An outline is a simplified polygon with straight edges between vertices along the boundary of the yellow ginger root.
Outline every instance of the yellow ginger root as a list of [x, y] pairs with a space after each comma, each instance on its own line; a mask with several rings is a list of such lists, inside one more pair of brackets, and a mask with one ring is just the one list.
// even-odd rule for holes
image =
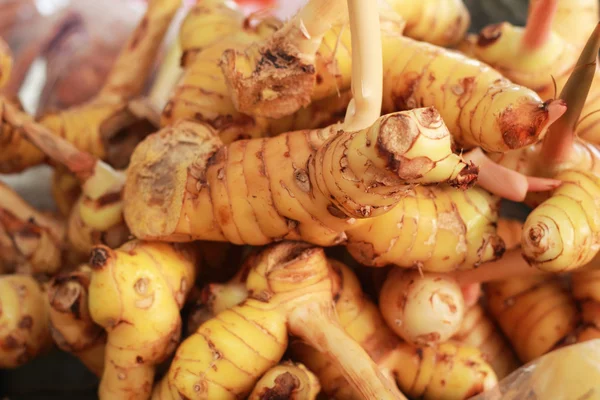
[[399, 269], [393, 269], [388, 275], [381, 289], [379, 297], [379, 308], [388, 326], [408, 343], [419, 346], [432, 346], [450, 339], [460, 327], [465, 311], [465, 306], [461, 290], [456, 281], [444, 274], [429, 274], [423, 275], [417, 271], [406, 271]]
[[[458, 53], [425, 43], [415, 41], [402, 36], [402, 30], [398, 23], [382, 24], [383, 66], [384, 70], [383, 91], [383, 113], [418, 107], [433, 106], [439, 111], [460, 146], [466, 148], [481, 146], [484, 150], [502, 152], [523, 147], [536, 142], [542, 137], [549, 125], [564, 113], [565, 107], [561, 100], [543, 102], [534, 91], [507, 81], [498, 71]], [[320, 86], [312, 92], [312, 99], [318, 99], [335, 94], [340, 89], [346, 89], [349, 85], [349, 68], [340, 69], [343, 87], [335, 80], [323, 80]], [[269, 90], [271, 97], [276, 97], [283, 103], [289, 96], [277, 86], [269, 87], [264, 83], [253, 85], [250, 90]], [[346, 67], [350, 61], [350, 54], [342, 52], [335, 55], [335, 60]], [[253, 58], [244, 69], [250, 71], [257, 70], [261, 58]], [[310, 94], [304, 96], [294, 92], [294, 98], [308, 98]]]
[[[70, 212], [67, 224], [67, 237], [72, 248], [76, 253], [88, 255], [94, 245], [99, 244], [105, 244], [112, 248], [117, 247], [125, 242], [129, 236], [129, 232], [124, 222], [122, 211], [123, 206], [122, 193], [125, 178], [123, 172], [117, 171], [105, 163], [91, 155], [78, 149], [66, 140], [55, 135], [49, 130], [43, 126], [34, 122], [19, 121], [24, 136], [55, 161], [62, 164], [75, 177], [81, 188], [81, 196], [77, 199]], [[65, 202], [73, 200], [69, 198]]]
[[[347, 17], [346, 0], [309, 0], [307, 4], [291, 19], [282, 27], [261, 42], [252, 43], [245, 49], [228, 49], [223, 53], [222, 68], [235, 108], [246, 114], [274, 118], [279, 118], [290, 114], [311, 103], [311, 94], [316, 82], [316, 54], [325, 36], [332, 27], [346, 21]], [[286, 94], [282, 97], [279, 92]], [[271, 87], [278, 87], [272, 91]]]
[[[576, 63], [578, 56], [590, 34], [597, 36], [597, 33], [592, 33], [598, 22], [598, 3], [594, 0], [582, 0], [574, 3], [585, 3], [596, 10], [586, 12], [587, 18], [573, 19], [569, 23], [574, 29], [568, 28], [566, 31], [584, 33], [583, 39], [575, 46], [556, 32], [550, 32], [548, 22], [554, 21], [552, 28], [558, 29], [558, 22], [561, 8], [568, 7], [571, 2], [559, 0], [558, 11], [556, 11], [556, 0], [538, 0], [529, 18], [528, 25], [525, 29], [506, 23], [486, 27], [468, 46], [468, 51], [475, 57], [491, 65], [515, 83], [525, 85], [535, 90], [544, 99], [554, 98], [557, 90], [562, 91], [570, 75], [577, 70]], [[595, 112], [600, 108], [600, 74], [598, 68], [592, 67], [594, 77], [591, 88], [583, 109], [581, 118], [576, 127], [577, 134], [582, 138], [596, 144], [600, 143], [599, 115]], [[536, 38], [543, 37], [541, 41], [533, 46], [528, 44], [528, 31], [533, 31]], [[574, 17], [581, 14], [573, 13], [569, 16]], [[533, 29], [542, 24], [537, 31]], [[582, 99], [586, 97], [581, 93]]]
[[[146, 13], [132, 34], [115, 63], [100, 93], [88, 102], [54, 114], [48, 114], [40, 119], [40, 123], [56, 135], [64, 138], [81, 150], [86, 151], [118, 168], [124, 168], [134, 147], [141, 139], [154, 130], [159, 119], [152, 107], [144, 100], [131, 100], [140, 94], [147, 78], [152, 69], [151, 65], [158, 51], [163, 37], [182, 0], [153, 0], [148, 2], [148, 7]], [[26, 141], [19, 131], [9, 127], [16, 124], [15, 120], [27, 120], [27, 116], [17, 110], [13, 110], [13, 119], [7, 122], [3, 114], [3, 124], [9, 126], [0, 131], [0, 173], [18, 172], [46, 161], [44, 154]], [[5, 114], [8, 103], [0, 98]]]
[[35, 279], [28, 275], [0, 275], [0, 368], [17, 368], [48, 349], [52, 344], [48, 320], [48, 303], [45, 291]]
[[82, 265], [74, 271], [56, 276], [49, 285], [48, 296], [50, 307], [49, 313], [51, 334], [54, 341], [61, 350], [71, 353], [78, 357], [85, 366], [98, 376], [102, 375], [104, 364], [104, 357], [106, 341], [106, 334], [103, 328], [95, 323], [92, 319], [89, 308], [89, 288], [92, 271], [88, 265]]
[[[341, 324], [351, 337], [363, 346], [381, 370], [390, 380], [395, 381], [402, 392], [411, 398], [436, 399], [464, 399], [493, 387], [497, 381], [494, 373], [484, 360], [481, 353], [475, 349], [450, 342], [443, 343], [436, 347], [413, 347], [400, 341], [386, 325], [375, 304], [369, 301], [362, 291], [358, 279], [349, 268], [339, 262], [332, 262], [331, 274], [335, 280], [336, 309]], [[293, 342], [292, 349], [294, 356], [302, 362], [318, 376], [325, 393], [334, 398], [353, 399], [362, 398], [350, 389], [337, 368], [320, 353], [303, 343]]]
[[65, 227], [63, 223], [49, 214], [41, 213], [25, 202], [19, 195], [6, 185], [0, 182], [0, 272], [11, 272], [18, 271], [23, 273], [42, 274], [52, 275], [58, 271], [62, 264], [62, 253], [65, 237]]
[[186, 327], [188, 336], [194, 333], [203, 323], [212, 318], [221, 312], [241, 303], [248, 297], [248, 291], [246, 285], [246, 281], [251, 267], [255, 266], [257, 256], [250, 255], [239, 269], [235, 276], [225, 283], [211, 283], [202, 288], [201, 292], [188, 317]]
[[109, 399], [148, 399], [152, 389], [156, 365], [165, 360], [174, 350], [179, 340], [181, 329], [180, 310], [195, 280], [196, 256], [192, 249], [181, 245], [132, 241], [125, 244], [115, 251], [105, 246], [97, 246], [92, 252], [90, 262], [92, 273], [89, 289], [89, 310], [92, 320], [107, 331], [104, 368], [99, 390], [99, 397]]
[[575, 333], [578, 342], [596, 339], [600, 339], [600, 270], [596, 268], [587, 269], [576, 271], [571, 274], [571, 288], [574, 299], [578, 302], [578, 306], [581, 312], [581, 317], [582, 323]]
[[545, 271], [554, 272], [559, 272], [578, 268], [590, 262], [600, 249], [600, 176], [585, 172], [573, 170], [566, 170], [555, 176], [564, 183], [560, 187], [551, 192], [550, 198], [544, 201], [529, 214], [524, 224], [521, 242], [523, 255], [529, 263]]
[[552, 350], [564, 340], [578, 324], [579, 314], [575, 304], [567, 290], [561, 286], [560, 279], [554, 276], [527, 276], [508, 280], [488, 283], [485, 288], [490, 314], [500, 327], [512, 345], [516, 353], [522, 362], [526, 363]]
[[311, 372], [303, 365], [290, 362], [283, 362], [267, 371], [259, 381], [258, 381], [248, 399], [249, 400], [287, 399], [292, 400], [315, 400], [320, 391], [320, 385], [315, 375]]
[[499, 199], [479, 188], [473, 188], [466, 191], [461, 191], [445, 187], [426, 187], [420, 186], [405, 194], [400, 203], [383, 216], [362, 221], [347, 231], [348, 240], [347, 247], [351, 255], [362, 264], [379, 267], [393, 264], [405, 267], [418, 267], [427, 272], [448, 272], [458, 269], [470, 269], [482, 263], [500, 258], [504, 251], [504, 243], [496, 233], [495, 223], [498, 217]]
[[346, 334], [340, 326], [335, 313], [332, 295], [332, 283], [329, 277], [329, 266], [322, 249], [307, 246], [300, 243], [284, 242], [270, 247], [259, 255], [259, 259], [248, 275], [247, 284], [249, 297], [245, 302], [222, 312], [199, 327], [197, 331], [180, 345], [167, 375], [155, 389], [153, 399], [233, 399], [243, 397], [249, 394], [260, 377], [279, 362], [287, 348], [288, 333], [298, 337], [315, 347], [327, 358], [334, 361], [354, 388], [365, 398], [389, 399], [400, 398], [392, 389], [392, 385], [386, 380], [363, 349]]
[[466, 345], [479, 349], [483, 354], [485, 359], [491, 366], [499, 379], [502, 379], [519, 367], [520, 364], [505, 337], [481, 305], [476, 304], [466, 311], [459, 330], [455, 334], [452, 339]]
[[406, 20], [406, 26], [404, 34], [408, 37], [441, 46], [448, 47], [458, 44], [464, 37], [470, 24], [470, 16], [467, 8], [462, 0], [426, 0], [422, 1], [402, 0], [386, 0], [389, 5], [401, 16]]
[[502, 152], [523, 147], [536, 142], [542, 137], [546, 130], [566, 109], [561, 100], [543, 102], [535, 92], [510, 82], [497, 71], [482, 63], [474, 61], [463, 55], [425, 43], [413, 41], [398, 34], [383, 32], [384, 69], [384, 85], [383, 112], [427, 106], [433, 106], [438, 110], [458, 144], [465, 148], [480, 147], [487, 151]]
[[320, 130], [292, 132], [268, 139], [241, 140], [225, 147], [208, 126], [184, 121], [150, 136], [138, 146], [132, 157], [124, 192], [126, 222], [137, 238], [185, 241], [196, 239], [262, 245], [281, 238], [302, 240], [321, 245], [333, 245], [343, 239], [345, 230], [361, 226], [361, 219], [383, 214], [396, 204], [409, 188], [406, 184], [446, 182], [459, 187], [468, 187], [475, 179], [477, 170], [451, 152], [451, 138], [440, 117], [433, 108], [412, 110], [383, 116], [370, 128], [355, 132], [340, 132], [336, 125]]
[[[251, 20], [245, 19], [242, 13], [221, 0], [213, 0], [200, 2], [190, 10], [181, 27], [179, 38], [183, 54], [184, 73], [163, 111], [161, 125], [166, 126], [183, 119], [191, 119], [210, 124], [219, 134], [223, 142], [227, 144], [239, 139], [262, 136], [295, 130], [325, 126], [342, 118], [350, 98], [348, 91], [338, 96], [337, 92], [328, 93], [329, 97], [314, 103], [292, 115], [276, 120], [248, 116], [238, 112], [228, 92], [226, 81], [218, 62], [226, 49], [239, 50], [268, 36], [280, 26], [279, 22], [272, 19], [261, 20], [255, 28]], [[332, 57], [336, 43], [337, 33], [330, 32], [320, 51], [327, 57]], [[337, 75], [329, 70], [335, 69], [333, 64], [323, 64], [320, 71], [320, 80], [335, 80]], [[345, 51], [340, 43], [339, 52]], [[344, 66], [335, 64], [336, 69]], [[349, 33], [346, 40], [349, 44]]]
[[524, 259], [520, 248], [523, 223], [517, 220], [511, 220], [500, 218], [498, 221], [497, 233], [505, 244], [507, 252], [498, 260], [485, 263], [474, 269], [457, 271], [452, 273], [452, 277], [463, 287], [494, 281], [501, 281], [524, 276], [537, 275], [545, 274], [545, 272], [531, 265]]

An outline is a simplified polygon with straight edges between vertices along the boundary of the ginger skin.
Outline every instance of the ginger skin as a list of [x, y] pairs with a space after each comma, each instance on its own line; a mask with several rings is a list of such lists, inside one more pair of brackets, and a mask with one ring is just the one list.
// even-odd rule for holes
[[89, 288], [89, 310], [92, 320], [107, 331], [104, 368], [99, 389], [99, 397], [109, 399], [146, 399], [150, 397], [155, 371], [155, 366], [165, 360], [175, 349], [180, 337], [181, 329], [180, 311], [195, 280], [197, 255], [192, 248], [185, 245], [131, 241], [114, 251], [104, 245], [95, 247], [91, 254], [90, 265], [92, 272]]

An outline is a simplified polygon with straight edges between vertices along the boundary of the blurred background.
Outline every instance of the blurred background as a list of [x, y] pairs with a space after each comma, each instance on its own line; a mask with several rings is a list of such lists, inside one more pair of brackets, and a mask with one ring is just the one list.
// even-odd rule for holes
[[[0, 34], [9, 44], [16, 59], [11, 82], [5, 90], [7, 95], [18, 97], [26, 110], [32, 114], [37, 115], [86, 101], [98, 90], [121, 46], [138, 21], [144, 9], [144, 0], [0, 0]], [[73, 357], [65, 353], [54, 351], [47, 355], [36, 359], [19, 369], [0, 372], [0, 400], [96, 399], [97, 379]], [[463, 0], [470, 9], [472, 20], [471, 31], [475, 32], [491, 23], [507, 20], [520, 25], [524, 24], [528, 4], [528, 0]], [[50, 191], [50, 170], [44, 167], [36, 167], [20, 175], [0, 176], [0, 180], [8, 182], [29, 202], [38, 208], [51, 210], [53, 206]], [[278, 16], [284, 18], [294, 13], [306, 0], [237, 0], [249, 13], [265, 5], [271, 5]], [[175, 37], [178, 27], [176, 22], [166, 40], [162, 54], [157, 63], [156, 70]], [[178, 16], [177, 23], [185, 14], [185, 7]], [[185, 0], [187, 8], [196, 0]]]

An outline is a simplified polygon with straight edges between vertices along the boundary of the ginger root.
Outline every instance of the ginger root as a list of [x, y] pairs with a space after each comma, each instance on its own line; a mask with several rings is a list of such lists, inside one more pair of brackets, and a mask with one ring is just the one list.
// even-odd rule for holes
[[477, 170], [452, 153], [450, 136], [438, 114], [432, 108], [412, 110], [383, 116], [370, 128], [356, 132], [340, 132], [336, 125], [320, 130], [291, 132], [274, 138], [238, 141], [225, 148], [208, 126], [182, 121], [149, 137], [136, 148], [128, 170], [124, 194], [126, 223], [137, 238], [185, 241], [198, 239], [257, 245], [266, 244], [277, 238], [300, 239], [319, 245], [332, 245], [343, 239], [345, 230], [360, 226], [364, 218], [377, 216], [390, 210], [410, 188], [409, 184], [445, 182], [463, 188], [473, 184]]
[[481, 305], [476, 304], [466, 310], [460, 327], [452, 339], [466, 345], [481, 350], [485, 359], [493, 369], [499, 379], [502, 379], [518, 368], [520, 364], [507, 340], [499, 329]]
[[[237, 111], [228, 90], [226, 81], [220, 66], [220, 60], [225, 50], [238, 51], [269, 36], [279, 28], [281, 23], [271, 18], [254, 20], [254, 16], [245, 19], [242, 12], [223, 0], [213, 0], [200, 2], [192, 8], [182, 23], [179, 35], [179, 41], [183, 54], [182, 58], [183, 74], [163, 111], [161, 125], [165, 127], [184, 119], [193, 120], [206, 123], [216, 130], [225, 144], [241, 139], [266, 136], [301, 129], [322, 127], [339, 121], [343, 116], [350, 98], [349, 91], [327, 93], [321, 99], [294, 113], [279, 119], [271, 119], [250, 116]], [[320, 50], [326, 57], [333, 54], [337, 36], [336, 32], [329, 32]], [[337, 73], [328, 71], [344, 66], [324, 61], [320, 71], [321, 80], [336, 79]], [[347, 44], [349, 49], [349, 32], [346, 33]], [[345, 51], [341, 43], [339, 52]]]
[[52, 342], [48, 318], [48, 303], [45, 290], [35, 279], [28, 275], [0, 275], [0, 368], [15, 368], [20, 366], [49, 349]]
[[559, 279], [554, 276], [530, 276], [501, 281], [488, 283], [485, 287], [490, 314], [498, 324], [512, 345], [520, 360], [525, 363], [530, 361], [552, 350], [572, 332], [577, 325], [580, 317], [576, 305], [566, 289], [562, 287]]
[[107, 331], [104, 368], [99, 389], [99, 398], [122, 399], [146, 399], [150, 397], [155, 371], [155, 366], [165, 360], [175, 349], [180, 337], [181, 329], [180, 311], [195, 280], [197, 255], [192, 248], [181, 245], [132, 241], [115, 250], [102, 246], [95, 247], [91, 254], [90, 265], [92, 272], [89, 288], [89, 310], [92, 320]]
[[459, 329], [465, 312], [465, 305], [460, 286], [451, 278], [444, 274], [430, 274], [422, 275], [417, 271], [405, 271], [396, 268], [389, 273], [384, 283], [379, 296], [379, 307], [384, 318], [390, 328], [407, 342], [417, 346], [433, 346], [439, 343], [448, 341]]
[[89, 288], [92, 271], [88, 265], [82, 265], [74, 271], [56, 276], [51, 282], [48, 290], [50, 327], [53, 340], [61, 350], [71, 353], [78, 357], [85, 366], [97, 375], [101, 377], [104, 367], [104, 358], [106, 339], [106, 332], [92, 320], [89, 308]]
[[155, 388], [154, 399], [204, 399], [213, 398], [232, 399], [248, 395], [262, 374], [277, 364], [284, 354], [288, 340], [288, 333], [295, 335], [310, 344], [338, 366], [356, 391], [366, 398], [389, 399], [401, 398], [393, 391], [392, 386], [383, 376], [363, 349], [346, 334], [337, 321], [332, 295], [332, 283], [329, 277], [329, 266], [322, 249], [316, 248], [293, 242], [284, 242], [268, 248], [261, 253], [255, 266], [250, 270], [247, 280], [249, 297], [245, 302], [222, 312], [199, 327], [197, 331], [180, 345], [167, 375]]
[[4, 273], [18, 271], [24, 273], [53, 275], [62, 267], [62, 254], [65, 238], [65, 227], [62, 221], [48, 214], [41, 213], [25, 202], [19, 195], [6, 185], [0, 182], [0, 271]]
[[[493, 387], [497, 381], [493, 371], [483, 358], [482, 354], [476, 349], [450, 342], [443, 343], [436, 347], [414, 347], [406, 343], [402, 343], [386, 325], [376, 305], [370, 302], [362, 291], [358, 279], [348, 267], [338, 262], [331, 262], [332, 268], [330, 272], [335, 282], [336, 310], [343, 327], [354, 340], [361, 344], [389, 380], [397, 383], [399, 389], [411, 398], [436, 399], [464, 399]], [[350, 387], [334, 364], [305, 343], [293, 342], [291, 346], [293, 355], [303, 363], [318, 376], [325, 393], [335, 398], [354, 399], [362, 398]]]
[[248, 399], [249, 400], [283, 399], [296, 400], [315, 400], [320, 391], [320, 385], [315, 375], [311, 372], [303, 365], [290, 362], [284, 362], [268, 370], [256, 384]]
[[420, 1], [404, 0], [385, 0], [391, 7], [395, 11], [406, 20], [405, 35], [416, 40], [428, 42], [440, 46], [447, 47], [451, 47], [457, 44], [465, 35], [470, 24], [470, 15], [467, 8], [462, 0], [424, 0]]

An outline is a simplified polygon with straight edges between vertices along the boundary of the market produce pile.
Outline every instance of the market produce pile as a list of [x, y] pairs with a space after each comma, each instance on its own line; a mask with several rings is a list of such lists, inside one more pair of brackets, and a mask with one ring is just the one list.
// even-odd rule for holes
[[[74, 355], [100, 379], [99, 399], [376, 399], [466, 399], [489, 390], [521, 365], [559, 348], [600, 338], [600, 71], [596, 62], [600, 45], [597, 0], [532, 0], [526, 27], [499, 23], [468, 35], [470, 16], [461, 0], [387, 0], [380, 5], [362, 0], [310, 0], [291, 20], [281, 22], [264, 11], [247, 16], [226, 0], [198, 0], [181, 23], [178, 37], [183, 71], [162, 111], [143, 92], [161, 45], [182, 0], [149, 0], [145, 15], [122, 49], [99, 92], [87, 102], [35, 118], [27, 114], [15, 98], [1, 93], [0, 173], [17, 173], [44, 163], [54, 168], [52, 191], [59, 214], [38, 211], [0, 182], [0, 368], [17, 368], [55, 346]], [[500, 217], [501, 199], [523, 203], [533, 209], [524, 222]], [[0, 86], [9, 84], [13, 59], [7, 44], [0, 47]]]

